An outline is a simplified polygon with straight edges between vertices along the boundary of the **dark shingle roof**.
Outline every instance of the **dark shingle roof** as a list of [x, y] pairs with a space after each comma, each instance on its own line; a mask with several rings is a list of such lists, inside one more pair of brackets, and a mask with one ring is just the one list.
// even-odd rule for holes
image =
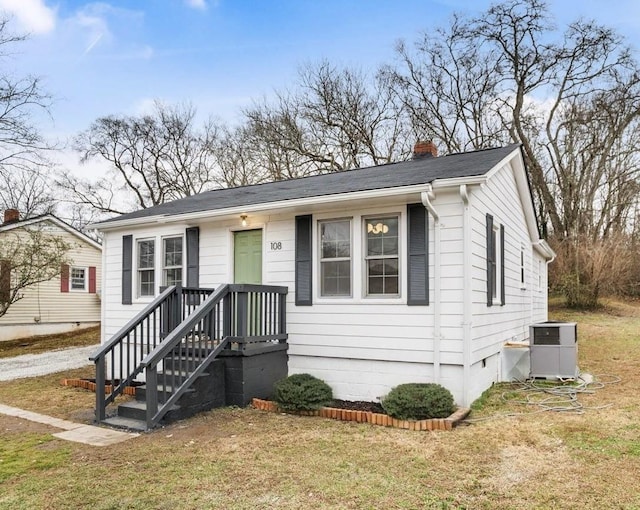
[[308, 177], [233, 188], [213, 190], [116, 217], [101, 223], [156, 216], [177, 215], [236, 207], [247, 207], [259, 204], [353, 192], [425, 184], [438, 179], [478, 176], [485, 174], [503, 159], [517, 148], [517, 143], [505, 147], [455, 154], [442, 157], [413, 160]]

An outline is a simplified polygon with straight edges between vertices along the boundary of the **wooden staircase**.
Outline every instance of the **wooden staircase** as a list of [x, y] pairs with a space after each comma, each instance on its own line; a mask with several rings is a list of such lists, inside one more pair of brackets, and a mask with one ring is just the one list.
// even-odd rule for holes
[[[199, 412], [226, 405], [225, 391], [224, 360], [216, 359], [199, 375], [190, 387], [183, 391], [178, 401], [169, 408], [159, 424], [168, 423], [189, 417]], [[117, 414], [105, 418], [102, 423], [113, 427], [143, 431], [147, 429], [147, 384], [136, 387], [134, 400], [121, 403], [117, 406]], [[171, 357], [165, 361], [165, 368], [158, 375], [160, 379], [171, 381], [185, 380], [187, 373], [179, 370], [180, 365], [190, 364], [192, 360], [185, 354], [177, 357]], [[176, 388], [170, 382], [166, 387], [159, 384], [156, 389], [158, 403], [163, 404], [172, 397]], [[170, 368], [173, 363], [179, 366], [175, 371]]]
[[[221, 360], [220, 355], [267, 353], [286, 350], [286, 328], [285, 311], [286, 287], [226, 284], [215, 290], [168, 288], [112, 338], [91, 359], [96, 363], [96, 421], [112, 426], [138, 430], [147, 430], [159, 424], [181, 419], [201, 411], [236, 403], [235, 397], [228, 399], [225, 381], [230, 371], [234, 373], [237, 362]], [[145, 384], [136, 388], [135, 400], [119, 404], [115, 415], [107, 416], [107, 407], [135, 380], [144, 373]]]

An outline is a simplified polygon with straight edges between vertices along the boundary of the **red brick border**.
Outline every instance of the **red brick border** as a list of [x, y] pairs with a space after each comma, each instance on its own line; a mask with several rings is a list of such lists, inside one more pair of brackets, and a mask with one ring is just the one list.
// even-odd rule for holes
[[[64, 379], [60, 382], [63, 386], [76, 387], [83, 388], [95, 392], [96, 390], [96, 383], [87, 380], [81, 379]], [[124, 387], [123, 393], [131, 396], [135, 396], [135, 387], [131, 386]], [[111, 385], [105, 385], [105, 393], [109, 393], [113, 390]]]
[[[352, 421], [390, 427], [412, 430], [451, 430], [455, 426], [470, 413], [470, 409], [466, 408], [458, 408], [453, 414], [446, 418], [440, 419], [412, 420], [399, 420], [384, 414], [370, 412], [324, 407], [316, 411], [302, 411], [297, 414], [308, 416], [317, 416], [345, 421]], [[273, 412], [280, 412], [276, 402], [254, 398], [251, 405], [256, 409]]]

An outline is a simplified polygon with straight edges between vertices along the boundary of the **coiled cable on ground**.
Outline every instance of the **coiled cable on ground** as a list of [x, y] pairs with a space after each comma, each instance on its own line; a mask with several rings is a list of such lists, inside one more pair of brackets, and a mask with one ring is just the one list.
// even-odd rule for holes
[[560, 382], [534, 379], [512, 382], [510, 388], [502, 393], [501, 398], [506, 402], [538, 407], [534, 411], [498, 413], [487, 417], [465, 419], [464, 423], [474, 423], [502, 417], [511, 417], [544, 412], [565, 412], [581, 414], [588, 410], [604, 409], [611, 406], [611, 403], [595, 406], [585, 406], [579, 399], [580, 395], [592, 394], [610, 384], [616, 384], [622, 380], [619, 376], [608, 374], [600, 374], [591, 376], [587, 374], [581, 374], [576, 380], [560, 380]]

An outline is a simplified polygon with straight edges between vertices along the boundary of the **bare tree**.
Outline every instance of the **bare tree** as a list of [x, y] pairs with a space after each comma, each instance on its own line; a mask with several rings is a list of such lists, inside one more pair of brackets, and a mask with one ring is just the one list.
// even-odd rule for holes
[[[474, 18], [458, 16], [447, 26], [421, 38], [412, 51], [404, 43], [398, 46], [399, 63], [396, 67], [387, 66], [382, 72], [408, 111], [414, 130], [431, 138], [450, 152], [491, 146], [511, 141], [521, 143], [534, 193], [538, 215], [545, 236], [549, 234], [569, 262], [581, 260], [582, 255], [570, 249], [588, 250], [592, 246], [609, 246], [603, 239], [613, 236], [625, 240], [637, 210], [640, 179], [638, 126], [640, 121], [640, 67], [618, 33], [593, 21], [578, 20], [559, 33], [548, 15], [546, 4], [539, 0], [511, 0], [493, 5], [481, 16]], [[597, 292], [602, 271], [583, 272], [575, 263], [569, 278], [585, 283], [584, 293]]]
[[[549, 222], [555, 236], [569, 236], [595, 227], [601, 220], [593, 216], [591, 224], [586, 225], [571, 212], [579, 208], [577, 201], [592, 195], [593, 189], [600, 189], [605, 175], [603, 162], [613, 157], [612, 150], [627, 134], [639, 116], [638, 64], [615, 32], [594, 22], [581, 20], [570, 25], [559, 40], [544, 3], [539, 0], [513, 0], [493, 5], [479, 18], [454, 17], [450, 25], [420, 39], [412, 52], [403, 43], [398, 46], [399, 66], [382, 69], [409, 113], [414, 129], [441, 144], [450, 152], [491, 146], [510, 141], [522, 143], [542, 223]], [[586, 143], [584, 119], [597, 118], [602, 138], [599, 143]], [[575, 143], [583, 144], [579, 149], [571, 150]], [[600, 113], [600, 107], [605, 107], [609, 114]], [[588, 158], [584, 156], [584, 149], [591, 151]]]
[[[7, 72], [7, 66], [3, 65], [0, 71], [0, 209], [18, 208], [25, 217], [52, 211], [54, 203], [47, 180], [50, 163], [46, 157], [46, 153], [51, 147], [44, 139], [37, 126], [33, 116], [39, 113], [47, 113], [51, 102], [51, 97], [42, 90], [40, 79], [32, 76], [17, 77]], [[0, 65], [11, 57], [15, 46], [26, 40], [25, 36], [13, 34], [10, 30], [8, 18], [0, 18]]]
[[2, 238], [0, 242], [0, 317], [6, 314], [10, 307], [24, 297], [24, 291], [29, 287], [42, 282], [49, 281], [60, 274], [61, 265], [68, 262], [66, 255], [70, 247], [62, 238], [48, 234], [40, 229], [33, 227], [19, 227], [0, 234]]
[[59, 177], [59, 185], [73, 196], [73, 202], [87, 205], [103, 213], [123, 213], [133, 209], [149, 207], [204, 191], [212, 187], [215, 175], [215, 163], [212, 152], [212, 145], [217, 136], [218, 128], [211, 120], [198, 130], [195, 125], [195, 108], [183, 105], [169, 106], [156, 101], [152, 114], [139, 117], [124, 117], [110, 116], [97, 119], [88, 130], [80, 134], [75, 141], [75, 147], [85, 162], [92, 158], [100, 158], [111, 164], [107, 177], [93, 181], [66, 174]]
[[[42, 91], [40, 79], [32, 76], [16, 77], [8, 74], [5, 67], [0, 73], [0, 168], [4, 171], [30, 169], [48, 164], [43, 151], [49, 148], [33, 121], [33, 116], [36, 111], [47, 112], [51, 102], [51, 97]], [[0, 17], [0, 62], [7, 59], [12, 53], [12, 48], [17, 44], [25, 40], [25, 36], [12, 34], [9, 27], [9, 20]]]
[[45, 170], [37, 167], [32, 169], [21, 169], [0, 167], [0, 210], [13, 209], [19, 210], [22, 217], [26, 218], [54, 212], [55, 207], [55, 200], [50, 180]]
[[268, 157], [263, 164], [272, 180], [381, 164], [401, 159], [409, 153], [410, 145], [405, 129], [407, 125], [403, 118], [401, 105], [382, 78], [371, 79], [362, 73], [348, 68], [340, 69], [324, 61], [316, 65], [307, 65], [300, 70], [298, 87], [295, 92], [278, 92], [276, 103], [270, 104], [264, 101], [244, 111], [255, 145], [262, 148], [261, 155]]

